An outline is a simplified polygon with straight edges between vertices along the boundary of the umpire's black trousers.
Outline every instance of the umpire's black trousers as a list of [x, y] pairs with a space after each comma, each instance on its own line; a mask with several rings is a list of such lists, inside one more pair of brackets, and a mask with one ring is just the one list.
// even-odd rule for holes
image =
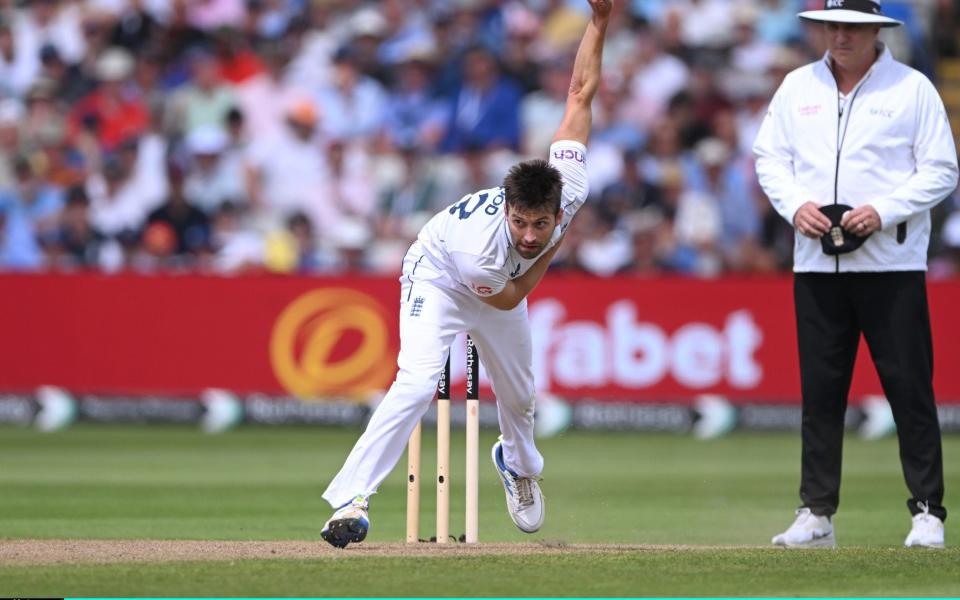
[[845, 411], [860, 335], [864, 335], [897, 426], [903, 474], [911, 496], [907, 503], [912, 515], [924, 511], [918, 504], [927, 505], [931, 514], [945, 520], [946, 512], [942, 504], [944, 490], [940, 431], [932, 384], [933, 352], [924, 272], [885, 272], [881, 273], [799, 273], [794, 276], [794, 288], [802, 390], [802, 468], [800, 494], [803, 505], [817, 515], [833, 515], [838, 508]]

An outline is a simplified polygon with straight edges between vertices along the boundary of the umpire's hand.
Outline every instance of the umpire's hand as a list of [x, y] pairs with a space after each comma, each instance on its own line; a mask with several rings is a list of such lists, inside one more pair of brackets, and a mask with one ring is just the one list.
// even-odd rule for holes
[[846, 230], [857, 236], [864, 237], [883, 228], [880, 216], [874, 208], [870, 205], [863, 205], [847, 212], [842, 215], [840, 225]]
[[[830, 219], [823, 214], [816, 203], [812, 202], [805, 202], [797, 211], [794, 216], [794, 226], [799, 233], [809, 238], [818, 239], [824, 235], [830, 230], [831, 224]], [[844, 215], [845, 218], [849, 212]]]

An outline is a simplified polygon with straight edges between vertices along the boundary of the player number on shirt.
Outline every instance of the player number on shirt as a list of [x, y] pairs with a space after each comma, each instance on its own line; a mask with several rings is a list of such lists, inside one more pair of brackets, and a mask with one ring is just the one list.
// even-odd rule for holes
[[[489, 194], [485, 192], [475, 195], [471, 195], [460, 202], [451, 206], [449, 210], [450, 215], [459, 212], [458, 219], [463, 220], [469, 218], [478, 209], [483, 205], [485, 213], [491, 216], [495, 215], [504, 201], [503, 193], [497, 194], [488, 204]], [[476, 202], [471, 207], [471, 202], [476, 198]]]

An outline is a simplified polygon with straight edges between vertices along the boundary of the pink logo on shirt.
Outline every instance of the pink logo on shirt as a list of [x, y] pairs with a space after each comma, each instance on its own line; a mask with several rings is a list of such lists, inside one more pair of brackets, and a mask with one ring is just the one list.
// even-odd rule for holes
[[488, 286], [479, 286], [475, 284], [471, 284], [472, 289], [479, 295], [484, 296], [488, 296], [493, 293], [493, 289]]
[[818, 114], [821, 109], [821, 105], [807, 105], [799, 107], [799, 112], [800, 116], [814, 116]]

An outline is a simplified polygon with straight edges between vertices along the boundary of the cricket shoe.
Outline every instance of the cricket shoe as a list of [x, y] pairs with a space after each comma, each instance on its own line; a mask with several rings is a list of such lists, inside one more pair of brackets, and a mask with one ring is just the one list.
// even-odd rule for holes
[[819, 516], [812, 513], [809, 508], [804, 507], [796, 511], [797, 516], [793, 524], [784, 532], [773, 537], [772, 544], [791, 548], [834, 548], [836, 544], [831, 519], [827, 516]]
[[344, 548], [350, 543], [356, 543], [364, 540], [369, 529], [368, 502], [366, 496], [358, 495], [354, 499], [337, 509], [330, 519], [325, 523], [320, 536], [330, 544], [338, 548]]
[[918, 546], [941, 549], [944, 548], [944, 523], [937, 517], [929, 513], [926, 506], [921, 503], [921, 508], [924, 508], [924, 512], [914, 515], [912, 528], [905, 540], [904, 545], [907, 547]]
[[545, 516], [544, 500], [538, 482], [533, 478], [519, 476], [505, 465], [503, 457], [502, 442], [498, 440], [492, 448], [492, 460], [502, 481], [504, 487], [508, 512], [515, 525], [522, 531], [528, 533], [534, 533], [542, 527]]

